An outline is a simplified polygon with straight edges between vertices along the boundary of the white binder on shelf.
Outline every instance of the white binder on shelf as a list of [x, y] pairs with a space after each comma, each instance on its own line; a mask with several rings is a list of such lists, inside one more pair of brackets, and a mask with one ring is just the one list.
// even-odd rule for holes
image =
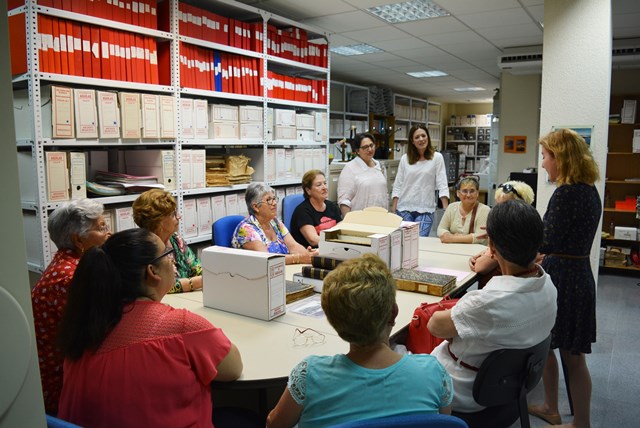
[[274, 182], [276, 179], [276, 167], [275, 148], [266, 148], [266, 159], [265, 182]]
[[206, 151], [203, 149], [194, 149], [190, 150], [191, 154], [191, 187], [195, 189], [206, 188]]
[[189, 189], [193, 188], [191, 165], [191, 150], [186, 150], [182, 149], [180, 159], [182, 169], [181, 184], [181, 189]]
[[137, 227], [133, 219], [133, 212], [132, 207], [125, 207], [123, 208], [115, 208], [115, 214], [116, 232], [131, 229]]
[[89, 89], [82, 89], [76, 88], [73, 90], [74, 98], [75, 124], [76, 136], [78, 139], [85, 138], [98, 138], [98, 118], [96, 106], [96, 94], [95, 90]]
[[213, 214], [212, 216], [211, 197], [204, 197], [196, 199], [197, 212], [198, 224], [198, 235], [201, 236], [209, 234], [212, 232]]
[[181, 221], [184, 227], [185, 234], [184, 235], [185, 238], [190, 238], [198, 236], [198, 223], [196, 201], [195, 199], [185, 199], [183, 202], [184, 211]]
[[151, 94], [142, 94], [142, 138], [160, 138], [160, 122], [159, 99], [157, 95]]
[[83, 152], [69, 152], [68, 155], [69, 168], [70, 180], [69, 178], [70, 186], [70, 198], [73, 199], [87, 198], [86, 187], [86, 163], [87, 153]]
[[181, 98], [179, 102], [180, 103], [181, 125], [182, 123], [181, 134], [182, 138], [189, 139], [193, 139], [195, 136], [194, 120], [193, 109], [193, 100], [186, 98]]
[[47, 197], [49, 202], [64, 201], [69, 199], [69, 174], [67, 160], [67, 152], [59, 151], [45, 151], [46, 167]]
[[239, 214], [238, 209], [238, 201], [237, 194], [233, 193], [234, 194], [228, 194], [224, 196], [225, 199], [226, 215], [237, 215]]
[[99, 138], [120, 138], [120, 111], [118, 105], [117, 93], [109, 91], [97, 91], [96, 101], [97, 103], [99, 130]]
[[193, 102], [194, 128], [194, 139], [205, 139], [209, 138], [209, 124], [208, 115], [207, 100], [195, 99]]
[[277, 181], [286, 180], [287, 176], [286, 165], [286, 152], [284, 148], [276, 148], [275, 151], [276, 178]]
[[70, 139], [75, 137], [74, 126], [74, 112], [73, 89], [68, 87], [54, 86], [53, 85], [49, 87], [51, 92], [52, 110], [52, 138]]
[[213, 220], [214, 222], [219, 219], [226, 216], [226, 212], [225, 199], [224, 195], [217, 195], [211, 197], [211, 204], [213, 215]]
[[175, 102], [175, 98], [171, 96], [161, 95], [159, 96], [160, 122], [160, 138], [176, 138], [176, 125]]
[[122, 139], [141, 139], [141, 119], [140, 98], [140, 94], [136, 93], [119, 92], [122, 120]]

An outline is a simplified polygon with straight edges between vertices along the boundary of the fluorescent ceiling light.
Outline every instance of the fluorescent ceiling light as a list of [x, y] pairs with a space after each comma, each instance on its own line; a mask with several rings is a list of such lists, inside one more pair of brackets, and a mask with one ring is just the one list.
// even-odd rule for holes
[[411, 0], [408, 1], [367, 8], [367, 11], [390, 23], [399, 23], [441, 17], [450, 15], [450, 13], [429, 0]]
[[485, 89], [486, 88], [476, 87], [465, 87], [463, 88], [454, 88], [455, 91], [462, 92], [475, 92], [484, 91]]
[[346, 56], [360, 55], [367, 54], [382, 52], [382, 50], [372, 46], [365, 44], [358, 44], [356, 45], [342, 46], [334, 47], [336, 46], [330, 47], [330, 51], [334, 53]]
[[413, 77], [419, 78], [430, 77], [436, 77], [447, 76], [447, 73], [441, 72], [443, 71], [434, 70], [432, 71], [427, 71], [411, 72], [405, 73]]

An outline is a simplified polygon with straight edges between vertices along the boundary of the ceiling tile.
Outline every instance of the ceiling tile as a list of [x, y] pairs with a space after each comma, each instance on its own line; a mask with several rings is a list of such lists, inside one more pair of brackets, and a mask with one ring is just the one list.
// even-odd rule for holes
[[362, 30], [342, 32], [340, 35], [353, 39], [370, 44], [372, 43], [370, 42], [385, 41], [404, 38], [408, 35], [404, 32], [391, 27], [389, 27], [382, 31], [378, 28], [370, 28]]
[[464, 31], [469, 28], [454, 17], [441, 17], [432, 19], [411, 22], [400, 24], [395, 24], [395, 27], [415, 36], [421, 36], [426, 35], [446, 33], [460, 31]]
[[489, 28], [497, 26], [523, 24], [532, 23], [533, 21], [525, 11], [521, 8], [513, 8], [515, 9], [510, 9], [486, 12], [482, 12], [470, 14], [461, 14], [457, 17], [468, 26], [474, 29]]
[[466, 0], [435, 0], [435, 2], [453, 15], [457, 15], [467, 13], [471, 13], [502, 10], [504, 9], [520, 7], [518, 0], [479, 0], [472, 1]]
[[313, 25], [324, 29], [328, 31], [338, 33], [342, 32], [346, 29], [353, 30], [367, 29], [377, 27], [383, 27], [384, 23], [376, 18], [374, 16], [362, 11], [356, 11], [354, 12], [348, 12], [339, 14], [327, 15], [309, 19], [305, 21], [306, 24]]

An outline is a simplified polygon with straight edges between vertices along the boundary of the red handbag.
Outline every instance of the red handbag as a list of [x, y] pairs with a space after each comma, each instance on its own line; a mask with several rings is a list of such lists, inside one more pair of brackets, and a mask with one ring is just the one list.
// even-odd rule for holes
[[406, 346], [408, 350], [415, 354], [428, 354], [445, 339], [433, 336], [427, 328], [427, 324], [432, 315], [438, 311], [450, 309], [457, 303], [459, 299], [453, 299], [445, 298], [436, 303], [422, 303], [419, 307], [415, 309], [413, 317], [408, 327], [408, 332], [406, 342]]

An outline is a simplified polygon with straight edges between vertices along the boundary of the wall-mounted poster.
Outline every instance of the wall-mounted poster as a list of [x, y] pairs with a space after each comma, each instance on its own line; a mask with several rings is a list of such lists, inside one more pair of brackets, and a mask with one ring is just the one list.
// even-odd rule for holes
[[589, 147], [591, 143], [591, 137], [593, 129], [593, 126], [553, 126], [553, 131], [561, 129], [570, 129], [574, 131], [583, 137]]
[[512, 153], [521, 154], [526, 153], [526, 144], [527, 136], [504, 136], [504, 153]]

